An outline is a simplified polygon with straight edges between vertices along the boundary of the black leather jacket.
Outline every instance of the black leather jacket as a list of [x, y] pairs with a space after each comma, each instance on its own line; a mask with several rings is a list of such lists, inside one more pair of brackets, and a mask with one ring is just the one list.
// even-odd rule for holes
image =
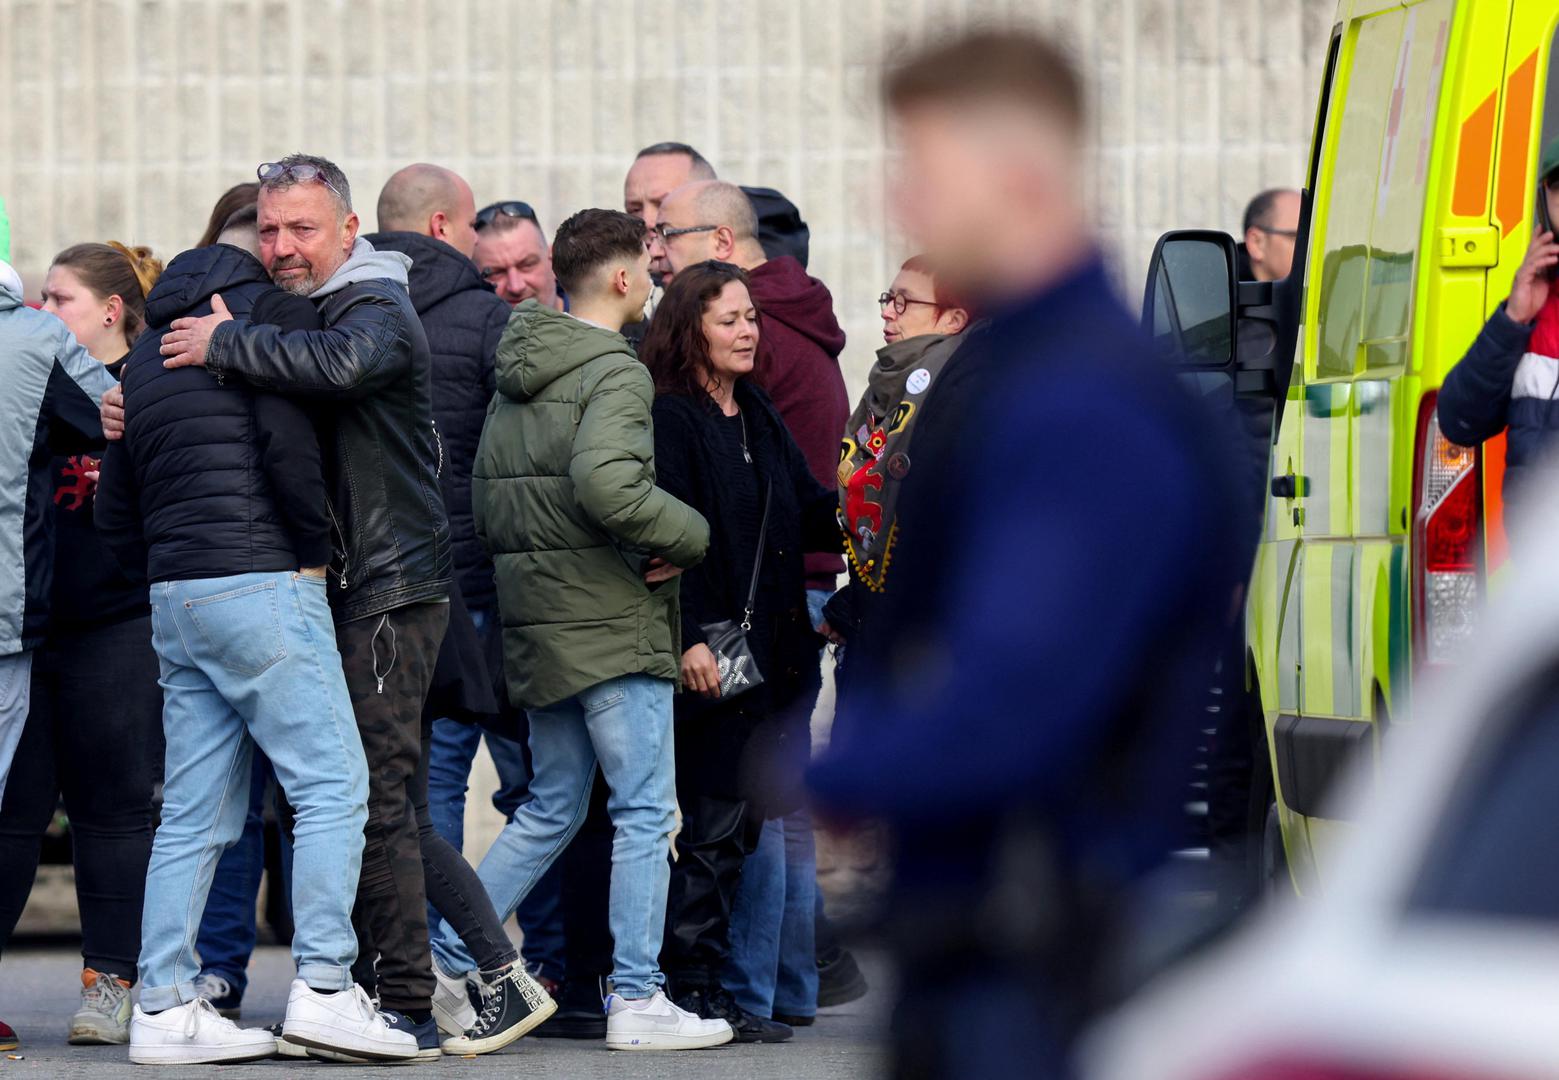
[[206, 366], [220, 377], [236, 374], [252, 384], [331, 404], [316, 411], [325, 423], [321, 441], [338, 533], [330, 581], [332, 605], [338, 622], [352, 621], [414, 603], [446, 599], [453, 574], [449, 531], [438, 480], [441, 453], [431, 413], [431, 359], [423, 329], [403, 284], [377, 277], [350, 284], [317, 302], [326, 330], [284, 332], [275, 327], [225, 321], [212, 333]]

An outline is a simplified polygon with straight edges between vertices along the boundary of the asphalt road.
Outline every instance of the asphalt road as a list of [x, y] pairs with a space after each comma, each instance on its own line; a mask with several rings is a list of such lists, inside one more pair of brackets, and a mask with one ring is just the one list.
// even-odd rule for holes
[[[673, 1077], [677, 1080], [782, 1080], [828, 1080], [877, 1076], [881, 1059], [877, 1039], [882, 1029], [886, 995], [875, 991], [860, 1002], [823, 1013], [814, 1027], [799, 1030], [791, 1043], [774, 1046], [738, 1046], [706, 1051], [651, 1055], [607, 1052], [602, 1044], [527, 1037], [502, 1052], [479, 1058], [445, 1058], [422, 1069], [446, 1074], [476, 1072], [487, 1076], [548, 1077], [554, 1080]], [[178, 1077], [219, 1076], [224, 1080], [277, 1077], [326, 1069], [333, 1075], [345, 1075], [347, 1067], [277, 1059], [249, 1065], [158, 1070], [129, 1064], [125, 1047], [71, 1047], [64, 1041], [67, 1024], [79, 1001], [80, 955], [73, 946], [8, 949], [0, 966], [0, 1016], [16, 1030], [22, 1041], [18, 1051], [0, 1055], [0, 1078], [89, 1077], [98, 1080], [133, 1076], [144, 1080], [162, 1070]], [[256, 950], [241, 1025], [265, 1026], [282, 1018], [292, 966], [288, 953], [275, 946]], [[869, 964], [868, 973], [879, 987], [885, 981], [879, 964]]]

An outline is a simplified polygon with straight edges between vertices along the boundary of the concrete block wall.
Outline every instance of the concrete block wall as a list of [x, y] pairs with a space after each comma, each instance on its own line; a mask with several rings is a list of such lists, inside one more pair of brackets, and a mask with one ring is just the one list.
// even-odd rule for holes
[[858, 387], [880, 341], [874, 300], [908, 250], [886, 217], [885, 186], [892, 162], [876, 86], [883, 58], [946, 27], [986, 22], [1038, 24], [1062, 35], [1084, 67], [1093, 90], [1098, 150], [1089, 168], [1092, 211], [1124, 292], [1136, 294], [1155, 236], [1173, 226], [1236, 226], [1245, 200], [1261, 187], [1300, 182], [1335, 0], [0, 0], [0, 193], [12, 217], [13, 259], [35, 297], [52, 254], [75, 241], [110, 238], [146, 244], [168, 257], [197, 239], [214, 199], [230, 184], [253, 177], [255, 164], [301, 148], [333, 157], [345, 168], [369, 230], [379, 186], [399, 166], [417, 159], [444, 163], [468, 176], [480, 202], [518, 196], [535, 204], [549, 228], [583, 205], [620, 206], [622, 176], [637, 147], [667, 138], [692, 142], [731, 180], [780, 187], [799, 204], [812, 229], [812, 271], [830, 285], [850, 339], [845, 365]]

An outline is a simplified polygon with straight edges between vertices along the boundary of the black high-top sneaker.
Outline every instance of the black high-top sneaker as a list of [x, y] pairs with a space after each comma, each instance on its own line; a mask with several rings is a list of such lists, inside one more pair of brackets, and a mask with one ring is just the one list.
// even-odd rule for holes
[[444, 1039], [442, 1043], [443, 1052], [448, 1055], [487, 1054], [503, 1048], [531, 1031], [555, 1013], [558, 1007], [536, 980], [527, 973], [518, 961], [495, 973], [481, 973], [476, 983], [480, 999], [477, 1003], [476, 1022], [465, 1034]]

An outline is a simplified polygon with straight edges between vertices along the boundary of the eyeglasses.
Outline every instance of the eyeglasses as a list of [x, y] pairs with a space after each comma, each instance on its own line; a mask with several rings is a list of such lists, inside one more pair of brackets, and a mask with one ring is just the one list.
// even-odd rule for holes
[[911, 298], [905, 293], [895, 293], [890, 291], [882, 293], [878, 298], [878, 303], [880, 308], [892, 307], [896, 314], [903, 315], [910, 304], [920, 304], [935, 307], [942, 306], [932, 301], [927, 301]]
[[674, 237], [695, 233], [713, 231], [720, 227], [716, 225], [700, 225], [684, 227], [669, 227], [662, 223], [658, 223], [651, 231], [660, 239], [663, 244]]
[[1261, 225], [1256, 225], [1255, 228], [1259, 231], [1271, 235], [1280, 236], [1292, 239], [1297, 238], [1297, 230], [1293, 229], [1279, 229]]
[[256, 170], [258, 179], [263, 183], [275, 184], [289, 178], [297, 182], [319, 181], [340, 198], [344, 199], [340, 192], [325, 176], [320, 168], [311, 164], [303, 163], [286, 164], [278, 162], [261, 163]]
[[526, 202], [514, 200], [494, 203], [484, 208], [477, 213], [473, 223], [475, 229], [479, 230], [491, 224], [499, 215], [526, 220], [539, 224], [535, 210]]

